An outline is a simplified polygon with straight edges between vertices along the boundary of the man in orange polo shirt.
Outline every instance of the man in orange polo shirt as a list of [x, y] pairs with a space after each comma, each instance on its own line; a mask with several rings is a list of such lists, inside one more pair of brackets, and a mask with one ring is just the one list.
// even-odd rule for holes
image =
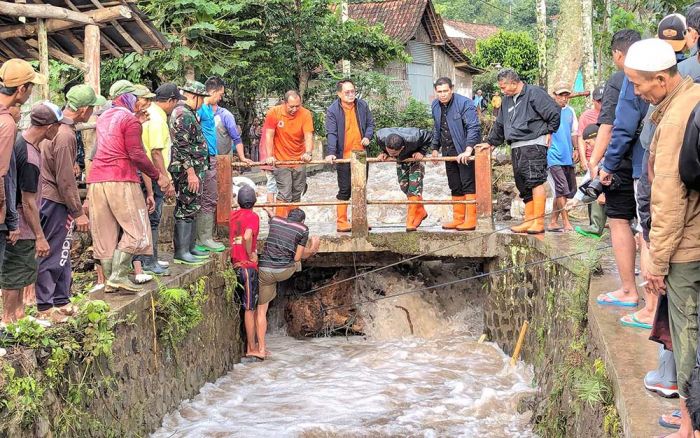
[[[275, 129], [266, 129], [264, 134], [268, 157], [266, 162], [273, 165], [278, 161], [301, 160], [306, 162], [310, 161], [313, 148], [313, 123], [311, 111], [301, 106], [301, 97], [297, 91], [291, 90], [285, 93], [283, 104], [271, 107], [266, 116], [265, 125], [270, 126], [275, 126]], [[292, 166], [276, 167], [273, 171], [278, 190], [277, 199], [283, 202], [299, 202], [306, 186], [306, 166], [300, 166]], [[281, 217], [286, 217], [287, 213], [292, 208], [278, 207], [275, 214]]]
[[[337, 83], [336, 89], [338, 98], [328, 107], [326, 114], [327, 152], [326, 160], [332, 162], [339, 157], [345, 159], [350, 158], [353, 151], [362, 151], [368, 146], [374, 134], [375, 125], [368, 105], [364, 100], [356, 98], [356, 89], [354, 83], [349, 79], [343, 79]], [[336, 164], [339, 190], [336, 199], [347, 202], [351, 196], [351, 178], [350, 163]], [[337, 232], [351, 232], [351, 226], [347, 216], [347, 205], [337, 205]]]

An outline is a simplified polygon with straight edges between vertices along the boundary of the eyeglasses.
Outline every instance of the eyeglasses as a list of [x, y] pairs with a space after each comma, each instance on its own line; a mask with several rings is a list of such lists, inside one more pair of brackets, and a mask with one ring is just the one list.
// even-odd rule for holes
[[357, 95], [356, 94], [356, 90], [350, 90], [348, 91], [344, 91], [343, 94], [347, 96]]

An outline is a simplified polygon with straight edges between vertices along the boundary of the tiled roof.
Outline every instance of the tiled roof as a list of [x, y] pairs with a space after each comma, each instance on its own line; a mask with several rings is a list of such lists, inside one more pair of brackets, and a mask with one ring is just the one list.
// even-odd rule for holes
[[487, 38], [498, 32], [500, 30], [497, 26], [485, 24], [470, 23], [454, 20], [444, 20], [445, 24], [449, 25], [475, 39], [482, 39]]
[[385, 33], [395, 39], [402, 43], [406, 43], [415, 35], [426, 7], [428, 0], [371, 0], [362, 2], [349, 2], [348, 7], [348, 13], [350, 18], [359, 20], [363, 20], [370, 24], [383, 24]]

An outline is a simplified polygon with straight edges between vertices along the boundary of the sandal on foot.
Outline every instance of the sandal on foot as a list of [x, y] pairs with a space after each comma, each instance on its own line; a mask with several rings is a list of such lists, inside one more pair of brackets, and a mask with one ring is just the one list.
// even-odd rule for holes
[[648, 323], [643, 322], [638, 319], [635, 314], [630, 314], [622, 317], [620, 320], [622, 326], [637, 328], [648, 329], [652, 329], [652, 325]]
[[[663, 419], [665, 415], [662, 415], [659, 419], [659, 425], [666, 428], [670, 429], [674, 429], [676, 430], [680, 429], [680, 425], [678, 424], [671, 423]], [[680, 411], [677, 410], [672, 412], [671, 416], [675, 418], [680, 418]]]
[[607, 293], [602, 295], [608, 299], [603, 299], [599, 296], [596, 301], [598, 305], [603, 305], [625, 307], [638, 307], [638, 301], [632, 302], [628, 302], [622, 301], [615, 297], [611, 291]]

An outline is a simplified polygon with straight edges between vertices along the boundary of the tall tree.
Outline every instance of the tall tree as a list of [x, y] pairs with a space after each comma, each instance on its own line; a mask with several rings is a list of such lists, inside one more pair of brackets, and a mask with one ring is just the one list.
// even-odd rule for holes
[[581, 0], [582, 20], [582, 49], [583, 71], [584, 83], [586, 89], [591, 89], [595, 86], [594, 59], [593, 32], [592, 27], [593, 15], [593, 4], [592, 0]]
[[539, 79], [540, 85], [545, 85], [547, 78], [547, 34], [546, 11], [546, 0], [537, 0], [536, 16], [537, 24], [537, 43], [538, 57]]
[[573, 84], [582, 61], [582, 46], [581, 41], [582, 13], [581, 0], [561, 0], [560, 14], [557, 24], [555, 45], [556, 45], [551, 61], [547, 83], [549, 87], [559, 81], [564, 81]]

